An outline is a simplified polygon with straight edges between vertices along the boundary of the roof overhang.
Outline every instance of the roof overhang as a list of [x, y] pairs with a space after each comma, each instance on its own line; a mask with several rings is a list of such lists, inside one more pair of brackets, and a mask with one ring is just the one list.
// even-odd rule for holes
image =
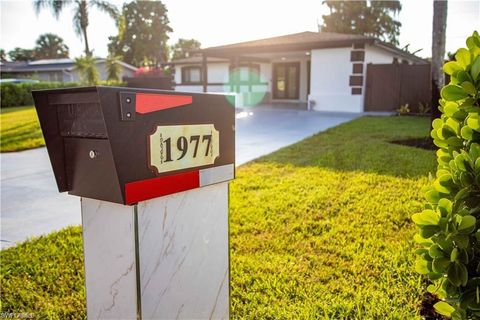
[[375, 40], [374, 38], [369, 38], [367, 39], [355, 39], [345, 40], [323, 41], [309, 42], [293, 44], [250, 47], [237, 48], [233, 47], [232, 48], [226, 47], [214, 47], [193, 51], [193, 53], [199, 53], [207, 55], [205, 56], [218, 57], [229, 57], [248, 54], [276, 52], [300, 51], [327, 48], [334, 48], [349, 47], [355, 44], [373, 44]]

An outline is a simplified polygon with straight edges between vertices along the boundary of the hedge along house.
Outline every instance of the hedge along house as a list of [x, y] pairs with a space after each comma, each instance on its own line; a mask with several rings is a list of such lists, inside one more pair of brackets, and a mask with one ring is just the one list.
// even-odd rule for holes
[[[221, 92], [236, 93], [236, 106], [247, 106], [262, 103], [267, 103], [275, 106], [279, 103], [289, 103], [320, 111], [364, 112], [365, 108], [367, 66], [371, 64], [406, 65], [422, 65], [427, 72], [423, 72], [423, 82], [429, 86], [429, 79], [425, 79], [425, 74], [429, 74], [429, 62], [372, 37], [322, 32], [303, 32], [295, 34], [203, 49], [196, 52], [194, 57], [177, 60], [172, 62], [175, 72], [175, 90], [195, 92]], [[393, 111], [391, 106], [378, 106], [376, 111]]]

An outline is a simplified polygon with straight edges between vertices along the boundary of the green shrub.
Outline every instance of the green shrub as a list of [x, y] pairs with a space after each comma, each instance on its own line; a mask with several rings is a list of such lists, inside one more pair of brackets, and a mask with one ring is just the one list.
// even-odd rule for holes
[[[33, 105], [33, 99], [31, 93], [32, 90], [50, 89], [72, 87], [77, 87], [82, 85], [76, 82], [63, 83], [61, 82], [40, 82], [38, 83], [19, 83], [21, 84], [7, 83], [0, 85], [1, 105], [2, 108], [8, 107]], [[100, 85], [117, 86], [123, 86], [124, 84], [120, 82], [110, 81], [100, 81]]]
[[468, 49], [460, 48], [455, 55], [456, 60], [444, 64], [444, 71], [451, 76], [451, 82], [441, 90], [440, 110], [442, 113], [441, 118], [434, 120], [431, 135], [439, 149], [437, 155], [438, 164], [436, 177], [432, 177], [432, 183], [424, 190], [428, 203], [424, 211], [413, 215], [412, 219], [420, 229], [415, 238], [422, 247], [415, 252], [419, 255], [415, 267], [418, 272], [427, 276], [433, 283], [426, 289], [443, 300], [434, 305], [437, 312], [453, 319], [470, 319], [480, 317], [480, 142], [480, 35], [475, 31], [466, 41]]
[[33, 99], [31, 95], [31, 91], [34, 90], [49, 89], [80, 86], [78, 83], [71, 83], [49, 82], [40, 82], [38, 83], [21, 83], [17, 84], [11, 83], [5, 83], [0, 85], [1, 93], [1, 108], [7, 107], [33, 105]]

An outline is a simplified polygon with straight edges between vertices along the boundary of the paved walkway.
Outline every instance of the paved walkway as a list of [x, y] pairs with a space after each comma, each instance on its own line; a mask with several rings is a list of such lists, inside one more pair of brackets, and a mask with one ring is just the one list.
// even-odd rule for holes
[[[58, 193], [45, 147], [21, 152], [1, 154], [1, 247], [5, 248], [30, 237], [49, 233], [67, 226], [81, 223], [80, 202], [78, 197]], [[237, 113], [236, 138], [236, 152], [237, 158], [236, 165], [240, 165], [256, 158], [303, 139], [316, 133], [358, 117], [358, 114], [339, 114], [277, 109], [260, 108], [247, 110]]]

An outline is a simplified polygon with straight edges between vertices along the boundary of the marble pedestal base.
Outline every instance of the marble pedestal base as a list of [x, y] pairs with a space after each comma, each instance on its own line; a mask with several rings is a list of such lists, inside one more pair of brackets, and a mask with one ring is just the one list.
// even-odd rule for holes
[[229, 319], [229, 258], [228, 235], [228, 182], [217, 184], [139, 203], [133, 206], [127, 206], [96, 200], [82, 198], [82, 213], [87, 305], [87, 319]]

